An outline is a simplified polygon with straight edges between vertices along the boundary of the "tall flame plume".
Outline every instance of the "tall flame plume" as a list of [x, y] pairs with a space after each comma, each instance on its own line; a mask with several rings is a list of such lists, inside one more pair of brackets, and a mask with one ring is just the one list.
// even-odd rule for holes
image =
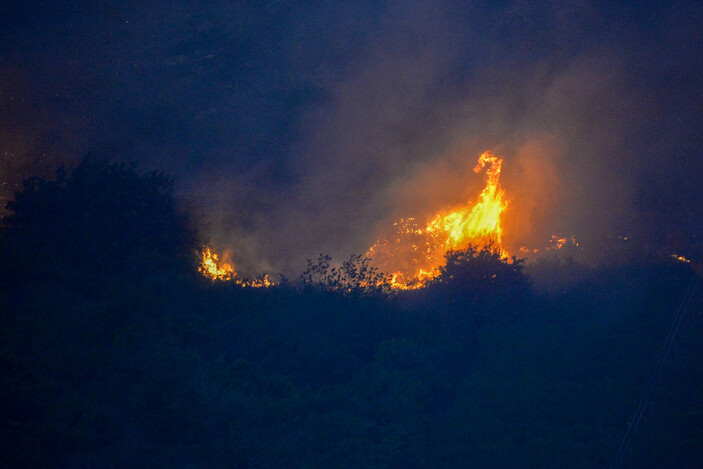
[[384, 237], [379, 238], [366, 254], [381, 271], [392, 272], [391, 279], [392, 287], [400, 289], [412, 289], [421, 287], [439, 274], [439, 269], [445, 261], [445, 254], [451, 250], [464, 249], [470, 245], [481, 246], [489, 246], [507, 257], [508, 253], [501, 247], [502, 239], [501, 217], [508, 205], [499, 182], [503, 159], [486, 150], [479, 158], [474, 172], [479, 173], [485, 168], [487, 177], [486, 184], [476, 202], [468, 202], [449, 210], [439, 212], [429, 219], [424, 225], [418, 224], [414, 218], [401, 219], [393, 225], [397, 228], [392, 238]]

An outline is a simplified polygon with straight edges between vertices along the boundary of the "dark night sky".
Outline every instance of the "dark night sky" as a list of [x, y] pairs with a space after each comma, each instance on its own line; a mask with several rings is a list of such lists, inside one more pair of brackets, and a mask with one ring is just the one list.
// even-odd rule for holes
[[144, 1], [40, 2], [31, 0], [0, 5], [0, 197], [9, 197], [22, 177], [50, 172], [58, 163], [75, 161], [90, 151], [119, 160], [138, 160], [143, 168], [162, 169], [177, 178], [178, 189], [202, 218], [210, 240], [233, 250], [235, 261], [248, 270], [300, 271], [306, 259], [324, 251], [338, 257], [366, 250], [380, 227], [399, 216], [424, 216], [436, 208], [467, 200], [483, 183], [471, 171], [478, 155], [488, 148], [506, 157], [503, 182], [511, 202], [506, 242], [539, 246], [555, 231], [591, 240], [615, 233], [660, 241], [667, 237], [702, 235], [703, 206], [703, 6], [698, 2], [568, 2], [558, 1], [470, 2], [465, 1], [355, 2], [172, 2]]

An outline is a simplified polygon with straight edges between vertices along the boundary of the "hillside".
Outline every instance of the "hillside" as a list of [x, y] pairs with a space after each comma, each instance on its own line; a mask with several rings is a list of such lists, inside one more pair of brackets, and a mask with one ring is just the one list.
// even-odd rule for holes
[[[354, 291], [347, 294], [293, 281], [269, 288], [252, 288], [204, 279], [196, 272], [196, 238], [175, 206], [166, 178], [122, 165], [89, 162], [57, 181], [34, 180], [18, 195], [2, 225], [0, 279], [0, 381], [2, 461], [5, 467], [290, 467], [323, 468], [607, 467], [615, 456], [685, 295], [697, 278], [688, 265], [655, 258], [589, 269], [581, 280], [548, 292], [535, 289], [520, 268], [506, 282], [480, 281], [470, 275], [480, 268], [502, 272], [503, 263], [460, 264], [467, 276], [392, 295]], [[619, 467], [703, 467], [703, 348], [700, 285], [686, 306], [677, 337], [660, 370], [649, 404]], [[131, 189], [111, 198], [122, 183]]]

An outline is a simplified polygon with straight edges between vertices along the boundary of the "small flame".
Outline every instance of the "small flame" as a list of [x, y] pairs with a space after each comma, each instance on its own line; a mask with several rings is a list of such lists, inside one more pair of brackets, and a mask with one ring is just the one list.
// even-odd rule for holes
[[262, 277], [249, 281], [240, 281], [242, 280], [237, 281], [240, 285], [245, 286], [256, 288], [265, 288], [270, 287], [276, 284], [272, 281], [271, 281], [268, 274], [266, 274]]
[[684, 263], [690, 263], [691, 261], [687, 258], [683, 256], [675, 254], [672, 254], [671, 257], [677, 261]]
[[556, 251], [561, 249], [565, 246], [570, 246], [579, 247], [579, 243], [576, 239], [574, 235], [572, 235], [569, 237], [560, 237], [556, 235], [552, 235], [546, 248], [547, 251]]
[[[235, 283], [244, 287], [263, 288], [274, 286], [276, 284], [270, 279], [268, 274], [252, 280], [245, 280], [238, 276], [232, 263], [220, 259], [219, 255], [213, 251], [210, 247], [205, 247], [201, 254], [201, 263], [198, 270], [204, 276], [214, 281], [230, 281]], [[223, 257], [227, 258], [230, 257], [226, 255]]]
[[471, 244], [481, 246], [489, 246], [507, 257], [508, 253], [501, 246], [502, 236], [501, 217], [508, 205], [504, 191], [499, 184], [499, 180], [503, 159], [487, 151], [479, 157], [474, 172], [478, 173], [486, 167], [487, 183], [475, 203], [469, 203], [456, 207], [452, 210], [439, 212], [423, 226], [416, 223], [414, 218], [401, 219], [393, 225], [397, 227], [393, 239], [379, 238], [375, 244], [369, 248], [367, 254], [382, 271], [391, 271], [391, 287], [398, 289], [413, 289], [420, 288], [439, 274], [439, 268], [444, 264], [446, 252], [466, 248]]
[[231, 263], [220, 261], [219, 255], [212, 251], [210, 247], [206, 247], [202, 252], [201, 256], [202, 256], [201, 264], [198, 270], [202, 274], [212, 280], [219, 280], [223, 281], [228, 280], [232, 280], [236, 275], [233, 265]]

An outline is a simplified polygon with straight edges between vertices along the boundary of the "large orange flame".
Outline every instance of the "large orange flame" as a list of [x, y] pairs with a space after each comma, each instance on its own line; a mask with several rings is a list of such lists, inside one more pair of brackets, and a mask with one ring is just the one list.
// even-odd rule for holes
[[437, 275], [445, 260], [445, 254], [451, 250], [464, 249], [470, 245], [489, 246], [505, 256], [509, 255], [501, 246], [502, 238], [501, 217], [508, 205], [504, 190], [500, 187], [499, 180], [503, 159], [487, 151], [479, 157], [475, 170], [476, 174], [486, 167], [487, 182], [475, 203], [470, 202], [446, 211], [439, 212], [428, 221], [424, 226], [417, 224], [413, 218], [403, 219], [393, 225], [397, 227], [393, 238], [380, 237], [367, 253], [381, 271], [392, 272], [391, 277], [392, 287], [400, 289], [420, 288]]

